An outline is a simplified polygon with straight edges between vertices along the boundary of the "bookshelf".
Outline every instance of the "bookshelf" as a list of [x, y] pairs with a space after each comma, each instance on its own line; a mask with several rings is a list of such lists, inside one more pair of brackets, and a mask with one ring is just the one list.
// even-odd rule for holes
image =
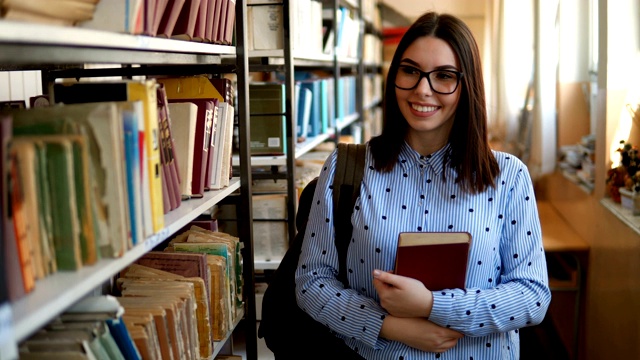
[[[56, 26], [0, 20], [0, 71], [42, 70], [43, 84], [70, 71], [82, 72], [84, 64], [116, 64], [124, 67], [95, 70], [91, 76], [118, 76], [125, 77], [149, 75], [206, 73], [211, 74], [234, 72], [237, 76], [236, 91], [236, 110], [240, 143], [239, 159], [249, 158], [248, 101], [248, 61], [246, 50], [246, 3], [238, 0], [235, 4], [236, 45], [230, 46], [115, 33], [81, 28]], [[242, 215], [239, 237], [244, 244], [243, 254], [244, 294], [245, 307], [234, 326], [234, 331], [245, 331], [247, 359], [257, 359], [253, 262], [253, 250], [251, 198], [251, 170], [249, 161], [240, 161], [239, 168], [227, 187], [220, 190], [206, 192], [204, 198], [182, 201], [181, 206], [164, 215], [164, 227], [116, 259], [100, 259], [96, 264], [83, 267], [78, 271], [61, 271], [37, 281], [34, 290], [20, 299], [0, 307], [0, 348], [4, 354], [11, 354], [20, 343], [66, 309], [84, 297], [97, 292], [120, 271], [173, 235], [191, 221], [224, 199], [233, 197]], [[225, 340], [214, 344], [213, 359], [231, 336], [232, 330]]]
[[358, 111], [362, 114], [362, 135], [364, 139], [369, 139], [373, 136], [380, 134], [382, 130], [382, 101], [384, 84], [383, 73], [382, 25], [380, 3], [373, 0], [361, 0], [362, 18], [364, 23], [362, 40], [361, 44], [362, 52], [362, 60], [359, 64], [359, 69], [362, 93], [359, 97], [361, 103]]
[[[296, 214], [298, 190], [296, 182], [295, 165], [298, 160], [325, 142], [338, 142], [341, 134], [352, 134], [356, 142], [366, 142], [373, 132], [363, 130], [373, 127], [365, 124], [365, 119], [381, 109], [382, 87], [381, 79], [382, 69], [381, 65], [382, 53], [379, 9], [377, 0], [322, 0], [323, 18], [327, 19], [334, 33], [340, 32], [335, 25], [341, 9], [347, 9], [353, 18], [353, 25], [347, 33], [349, 37], [357, 38], [355, 50], [351, 52], [339, 50], [341, 45], [338, 36], [334, 36], [332, 42], [324, 46], [324, 50], [331, 49], [329, 53], [306, 48], [300, 49], [299, 39], [300, 35], [295, 34], [297, 23], [295, 12], [300, 5], [292, 5], [290, 1], [262, 1], [252, 0], [248, 6], [282, 6], [282, 19], [281, 24], [282, 48], [278, 49], [249, 51], [250, 72], [270, 73], [285, 84], [286, 148], [294, 150], [278, 156], [251, 156], [251, 167], [271, 167], [275, 178], [286, 181], [287, 214]], [[297, 80], [295, 74], [301, 71], [322, 72], [329, 75], [336, 85], [342, 76], [353, 76], [355, 91], [352, 108], [348, 110], [343, 101], [344, 95], [338, 91], [338, 85], [329, 94], [334, 105], [334, 113], [330, 115], [328, 130], [316, 136], [309, 136], [299, 142], [296, 135], [296, 102], [295, 87]], [[365, 34], [373, 34], [380, 43], [377, 49], [377, 60], [370, 57], [363, 57], [364, 38]], [[255, 259], [255, 270], [275, 270], [279, 264], [276, 258], [266, 261]], [[281, 221], [287, 221], [288, 237], [289, 244], [296, 235], [295, 216], [291, 215]], [[377, 92], [372, 90], [375, 84], [366, 84], [365, 76], [372, 76], [376, 74], [380, 75]], [[312, 42], [313, 36], [305, 33], [314, 31], [306, 21], [303, 38]], [[342, 103], [345, 110], [340, 112], [335, 104]], [[239, 164], [239, 157], [235, 156], [233, 160], [235, 165]], [[374, 95], [365, 93], [373, 91]]]
[[[287, 184], [287, 214], [296, 214], [297, 186], [295, 182], [295, 161], [324, 142], [330, 141], [337, 142], [342, 131], [361, 121], [361, 108], [352, 107], [356, 110], [339, 113], [337, 104], [343, 101], [337, 85], [333, 86], [333, 91], [328, 94], [332, 99], [335, 111], [330, 117], [327, 131], [314, 136], [307, 136], [299, 142], [296, 133], [297, 123], [295, 86], [298, 80], [295, 76], [296, 72], [305, 71], [318, 71], [328, 73], [335, 84], [345, 75], [360, 76], [358, 70], [362, 60], [355, 51], [349, 55], [339, 51], [339, 37], [334, 35], [333, 42], [324, 48], [330, 49], [330, 53], [323, 53], [321, 49], [310, 49], [300, 42], [300, 37], [306, 40], [308, 33], [316, 30], [297, 29], [298, 23], [296, 18], [301, 5], [284, 0], [265, 2], [254, 1], [248, 6], [278, 6], [282, 8], [281, 37], [282, 48], [267, 50], [249, 50], [250, 71], [277, 74], [276, 77], [285, 84], [285, 106], [286, 146], [288, 150], [285, 155], [275, 156], [251, 156], [251, 167], [259, 166], [277, 168], [279, 177], [283, 174]], [[362, 38], [362, 27], [359, 10], [359, 1], [331, 0], [321, 2], [325, 20], [329, 13], [332, 31], [337, 34], [336, 21], [339, 8], [345, 8], [349, 10], [354, 20], [354, 29], [358, 35], [358, 39]], [[256, 261], [256, 269], [267, 270], [275, 269], [280, 264], [276, 261]], [[295, 236], [295, 216], [288, 216], [286, 220], [288, 227], [288, 239], [290, 243]], [[354, 80], [356, 97], [362, 93], [360, 79]], [[240, 164], [237, 155], [234, 159], [234, 165]], [[353, 103], [362, 103], [356, 99]], [[303, 35], [295, 34], [302, 31]]]
[[240, 180], [236, 178], [232, 182], [230, 186], [222, 190], [208, 192], [204, 198], [185, 201], [184, 205], [165, 215], [165, 226], [163, 230], [155, 234], [125, 253], [122, 257], [114, 259], [103, 259], [93, 265], [84, 267], [77, 271], [62, 271], [38, 281], [34, 291], [13, 305], [13, 325], [16, 342], [21, 342], [49, 322], [57, 315], [92, 291], [99, 284], [107, 282], [116, 274], [147, 252], [151, 250], [186, 225], [192, 220], [218, 202], [240, 188]]

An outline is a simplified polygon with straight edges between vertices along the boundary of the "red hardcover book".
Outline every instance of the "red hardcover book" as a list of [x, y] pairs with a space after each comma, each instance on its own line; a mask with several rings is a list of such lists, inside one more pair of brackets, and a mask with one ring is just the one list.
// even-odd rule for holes
[[192, 102], [198, 106], [194, 151], [192, 179], [192, 197], [201, 197], [204, 195], [205, 183], [205, 172], [207, 167], [208, 155], [211, 133], [213, 122], [213, 114], [214, 102], [210, 99], [169, 99], [169, 103], [176, 102]]
[[207, 18], [208, 10], [211, 0], [201, 0], [200, 5], [198, 12], [194, 33], [194, 41], [202, 42], [206, 41], [207, 33], [206, 34]]
[[171, 211], [181, 205], [181, 195], [179, 172], [175, 154], [173, 137], [171, 131], [171, 124], [168, 109], [168, 103], [164, 84], [158, 84], [157, 89], [158, 121], [161, 159], [163, 166], [163, 172], [166, 172], [165, 176], [171, 204]]
[[163, 14], [165, 13], [165, 9], [167, 9], [167, 7], [169, 0], [154, 0], [155, 2], [155, 7], [153, 15], [153, 21], [152, 36], [156, 36], [158, 33]]
[[166, 8], [162, 16], [159, 27], [157, 36], [169, 38], [172, 34], [184, 4], [186, 0], [169, 0]]
[[172, 36], [172, 38], [187, 40], [192, 40], [193, 36], [194, 36], [196, 23], [201, 0], [186, 0], [183, 6], [175, 26]]
[[175, 208], [175, 204], [172, 199], [169, 193], [169, 187], [170, 189], [169, 182], [170, 180], [167, 173], [166, 167], [164, 163], [165, 159], [164, 152], [160, 150], [161, 158], [161, 169], [160, 173], [162, 185], [163, 209], [163, 214], [167, 214], [167, 213]]
[[216, 42], [220, 44], [225, 44], [226, 26], [227, 17], [229, 9], [230, 4], [230, 0], [222, 0], [221, 10], [220, 15], [220, 19], [218, 23], [218, 28], [213, 30], [216, 31]]
[[200, 277], [204, 280], [205, 286], [209, 290], [209, 280], [207, 262], [207, 255], [203, 253], [172, 252], [158, 251], [150, 251], [137, 260], [135, 263], [141, 265], [168, 272], [185, 277]]
[[405, 276], [420, 280], [430, 290], [457, 289], [464, 289], [465, 285], [469, 251], [471, 243], [471, 235], [466, 232], [403, 232], [399, 234], [395, 271], [396, 274]]
[[223, 13], [226, 13], [226, 4], [228, 0], [216, 0], [216, 6], [215, 6], [213, 22], [210, 36], [212, 43], [221, 43], [219, 36], [219, 30], [220, 24], [223, 20]]
[[207, 8], [206, 24], [205, 35], [205, 41], [209, 42], [213, 42], [214, 40], [212, 37], [213, 33], [213, 29], [216, 11], [218, 10], [218, 0], [206, 0], [210, 3]]
[[156, 0], [144, 0], [143, 31], [144, 36], [145, 35], [153, 36], [157, 35], [153, 32], [154, 22], [154, 17], [156, 6]]
[[200, 215], [176, 232], [176, 234], [180, 234], [192, 229], [192, 226], [196, 226], [212, 232], [217, 232], [219, 231], [217, 219], [212, 218], [210, 215]]
[[236, 0], [227, 0], [228, 2], [226, 14], [225, 18], [225, 22], [223, 35], [222, 41], [224, 44], [231, 45], [233, 41], [233, 36], [235, 23], [235, 19], [236, 9], [235, 11], [236, 4]]
[[219, 114], [218, 109], [219, 109], [218, 104], [219, 103], [218, 99], [214, 99], [213, 113], [211, 131], [209, 151], [208, 152], [207, 164], [205, 172], [205, 179], [204, 184], [205, 190], [210, 190], [211, 176], [213, 168], [214, 156], [214, 142], [215, 134], [217, 130]]
[[223, 97], [223, 101], [228, 103], [233, 106], [234, 104], [234, 90], [233, 85], [230, 79], [226, 78], [211, 78], [210, 81], [213, 85]]
[[192, 226], [196, 226], [210, 231], [213, 232], [218, 232], [219, 230], [218, 226], [217, 219], [202, 219], [204, 220], [195, 219], [189, 223], [189, 228]]

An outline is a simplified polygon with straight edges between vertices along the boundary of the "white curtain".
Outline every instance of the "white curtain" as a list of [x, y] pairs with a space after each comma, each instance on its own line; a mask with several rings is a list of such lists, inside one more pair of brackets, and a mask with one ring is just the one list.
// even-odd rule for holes
[[528, 87], [532, 79], [535, 58], [534, 45], [534, 0], [493, 0], [489, 14], [490, 18], [486, 25], [490, 27], [489, 33], [491, 38], [487, 43], [490, 49], [485, 53], [489, 55], [485, 60], [485, 73], [487, 87], [490, 136], [497, 147], [501, 148], [506, 151], [514, 152], [519, 128], [519, 117], [524, 105]]

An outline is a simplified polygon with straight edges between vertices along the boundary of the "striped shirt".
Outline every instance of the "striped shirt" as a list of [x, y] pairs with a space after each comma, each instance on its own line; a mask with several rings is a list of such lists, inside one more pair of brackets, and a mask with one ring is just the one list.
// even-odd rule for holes
[[[296, 274], [298, 306], [319, 322], [325, 324], [367, 359], [518, 359], [520, 354], [518, 329], [542, 322], [551, 298], [540, 226], [532, 182], [526, 165], [512, 155], [493, 151], [501, 171], [496, 180], [496, 186], [476, 195], [463, 192], [455, 182], [456, 170], [442, 164], [449, 145], [429, 156], [422, 156], [405, 143], [399, 156], [398, 163], [391, 172], [384, 173], [373, 170], [373, 159], [368, 151], [361, 191], [352, 215], [353, 233], [347, 260], [349, 288], [345, 290], [337, 278], [338, 260], [334, 243], [331, 184], [336, 167], [336, 151], [327, 159], [319, 178]], [[429, 353], [378, 337], [386, 311], [381, 307], [372, 280], [372, 270], [377, 269], [392, 271], [394, 267], [398, 234], [407, 231], [469, 232], [473, 238], [469, 256], [466, 289], [433, 289], [434, 302], [429, 320], [441, 326], [446, 326], [464, 334], [455, 347], [441, 354]]]

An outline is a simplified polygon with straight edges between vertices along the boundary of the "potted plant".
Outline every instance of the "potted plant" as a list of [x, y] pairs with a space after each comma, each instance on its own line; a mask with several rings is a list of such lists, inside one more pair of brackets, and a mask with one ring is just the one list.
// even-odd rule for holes
[[633, 211], [634, 215], [640, 215], [640, 160], [638, 148], [629, 143], [621, 141], [621, 146], [618, 150], [621, 156], [620, 164], [615, 168], [610, 169], [607, 174], [607, 185], [608, 191], [613, 200], [621, 203], [622, 206]]

